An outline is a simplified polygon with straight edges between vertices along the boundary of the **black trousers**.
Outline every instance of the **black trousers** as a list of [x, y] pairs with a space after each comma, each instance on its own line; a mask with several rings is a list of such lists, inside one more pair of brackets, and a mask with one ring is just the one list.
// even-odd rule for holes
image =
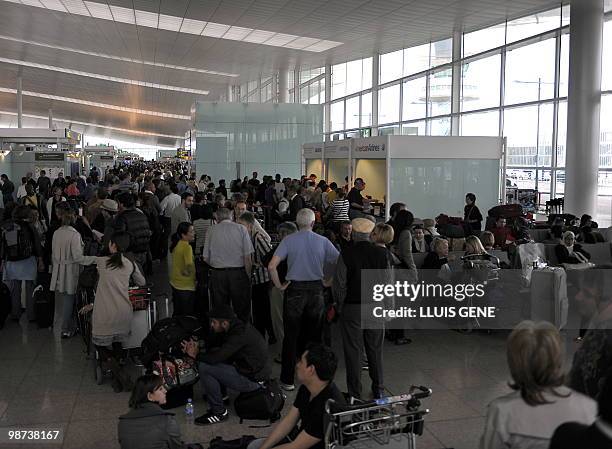
[[159, 239], [159, 258], [162, 259], [166, 258], [168, 253], [168, 241], [170, 234], [171, 222], [171, 218], [167, 217], [160, 217], [161, 233]]
[[244, 268], [228, 269], [216, 269], [212, 268], [210, 274], [210, 291], [212, 308], [218, 305], [231, 305], [237, 317], [246, 323], [250, 321], [251, 311], [251, 281]]
[[361, 372], [363, 352], [365, 348], [368, 363], [369, 375], [371, 379], [371, 390], [375, 398], [380, 397], [384, 389], [383, 382], [383, 363], [382, 356], [384, 336], [384, 329], [362, 329], [361, 322], [361, 306], [357, 304], [344, 304], [340, 318], [340, 326], [346, 370], [348, 392], [351, 397], [361, 398], [362, 387], [361, 382]]
[[252, 285], [252, 301], [253, 323], [254, 326], [262, 335], [265, 338], [267, 332], [269, 338], [274, 336], [270, 309], [269, 282]]
[[320, 281], [304, 282], [293, 281], [285, 292], [283, 317], [284, 329], [284, 337], [282, 349], [282, 364], [280, 380], [286, 384], [294, 384], [296, 358], [301, 356], [307, 345], [312, 342], [320, 343], [322, 338], [322, 329], [324, 317], [324, 303], [323, 286]]
[[179, 290], [172, 287], [173, 311], [173, 316], [197, 316], [196, 311], [196, 296], [195, 291], [187, 290]]

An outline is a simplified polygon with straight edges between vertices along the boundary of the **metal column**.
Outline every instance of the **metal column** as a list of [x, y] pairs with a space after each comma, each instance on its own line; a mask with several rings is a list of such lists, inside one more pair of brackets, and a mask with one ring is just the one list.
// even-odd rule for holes
[[379, 66], [380, 56], [378, 53], [374, 53], [372, 60], [372, 119], [371, 136], [378, 136], [378, 97], [379, 75]]
[[18, 128], [22, 128], [22, 117], [23, 113], [22, 108], [22, 77], [20, 74], [17, 78], [17, 118]]
[[452, 87], [451, 110], [451, 136], [458, 136], [460, 133], [460, 109], [462, 72], [461, 67], [462, 45], [462, 32], [458, 30], [453, 31], [452, 52], [452, 58], [453, 62], [452, 71]]

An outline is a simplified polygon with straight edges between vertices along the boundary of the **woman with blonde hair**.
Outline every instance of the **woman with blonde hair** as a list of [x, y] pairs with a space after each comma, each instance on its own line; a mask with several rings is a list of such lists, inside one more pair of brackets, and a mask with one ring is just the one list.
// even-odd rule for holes
[[547, 449], [555, 429], [563, 423], [571, 421], [589, 425], [595, 421], [597, 414], [597, 405], [595, 401], [565, 386], [564, 363], [564, 352], [559, 331], [549, 322], [522, 321], [512, 332], [507, 341], [507, 359], [512, 379], [510, 386], [513, 392], [492, 401], [488, 406], [484, 432], [480, 442], [480, 449]]

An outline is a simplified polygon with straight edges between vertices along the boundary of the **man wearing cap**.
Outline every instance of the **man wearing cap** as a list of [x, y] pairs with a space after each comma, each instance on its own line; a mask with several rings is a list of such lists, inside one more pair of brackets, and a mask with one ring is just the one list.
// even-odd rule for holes
[[[311, 231], [315, 221], [314, 211], [302, 208], [297, 214], [296, 220], [299, 232], [290, 235], [281, 241], [268, 266], [270, 277], [277, 289], [285, 291], [284, 314], [284, 337], [282, 351], [281, 387], [287, 391], [295, 390], [294, 379], [296, 357], [303, 352], [308, 342], [321, 342], [324, 311], [324, 269], [332, 270], [338, 258], [338, 251], [328, 239]], [[286, 258], [288, 267], [285, 284], [280, 283], [277, 267]]]
[[267, 344], [261, 335], [253, 326], [238, 319], [232, 310], [228, 305], [215, 306], [209, 313], [211, 321], [211, 330], [220, 337], [220, 346], [208, 348], [206, 352], [200, 352], [197, 341], [183, 341], [182, 348], [185, 353], [198, 361], [201, 386], [209, 404], [209, 409], [207, 413], [195, 419], [195, 424], [200, 425], [214, 424], [228, 419], [228, 411], [224, 405], [222, 389], [227, 388], [240, 392], [249, 392], [262, 388], [258, 382], [267, 380], [270, 375]]
[[357, 218], [352, 220], [352, 233], [354, 244], [343, 249], [338, 260], [332, 288], [337, 310], [340, 317], [340, 326], [343, 344], [347, 379], [348, 393], [351, 397], [361, 398], [361, 376], [362, 358], [364, 346], [368, 361], [369, 374], [372, 381], [371, 389], [375, 398], [381, 397], [383, 390], [382, 349], [384, 338], [384, 332], [382, 324], [379, 328], [362, 329], [362, 318], [361, 314], [362, 302], [362, 270], [378, 270], [374, 272], [368, 272], [368, 275], [376, 275], [376, 283], [387, 284], [391, 283], [391, 267], [386, 249], [375, 245], [370, 240], [370, 235], [375, 226], [373, 222], [365, 218]]

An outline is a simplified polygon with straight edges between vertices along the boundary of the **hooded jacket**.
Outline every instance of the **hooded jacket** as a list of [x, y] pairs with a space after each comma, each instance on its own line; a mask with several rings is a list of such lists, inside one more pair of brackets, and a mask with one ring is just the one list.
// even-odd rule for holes
[[126, 414], [119, 417], [118, 430], [118, 438], [120, 443], [121, 449], [184, 449], [186, 446], [181, 439], [179, 427], [172, 412], [164, 410], [156, 403], [149, 402], [144, 404], [140, 407], [132, 410]]

